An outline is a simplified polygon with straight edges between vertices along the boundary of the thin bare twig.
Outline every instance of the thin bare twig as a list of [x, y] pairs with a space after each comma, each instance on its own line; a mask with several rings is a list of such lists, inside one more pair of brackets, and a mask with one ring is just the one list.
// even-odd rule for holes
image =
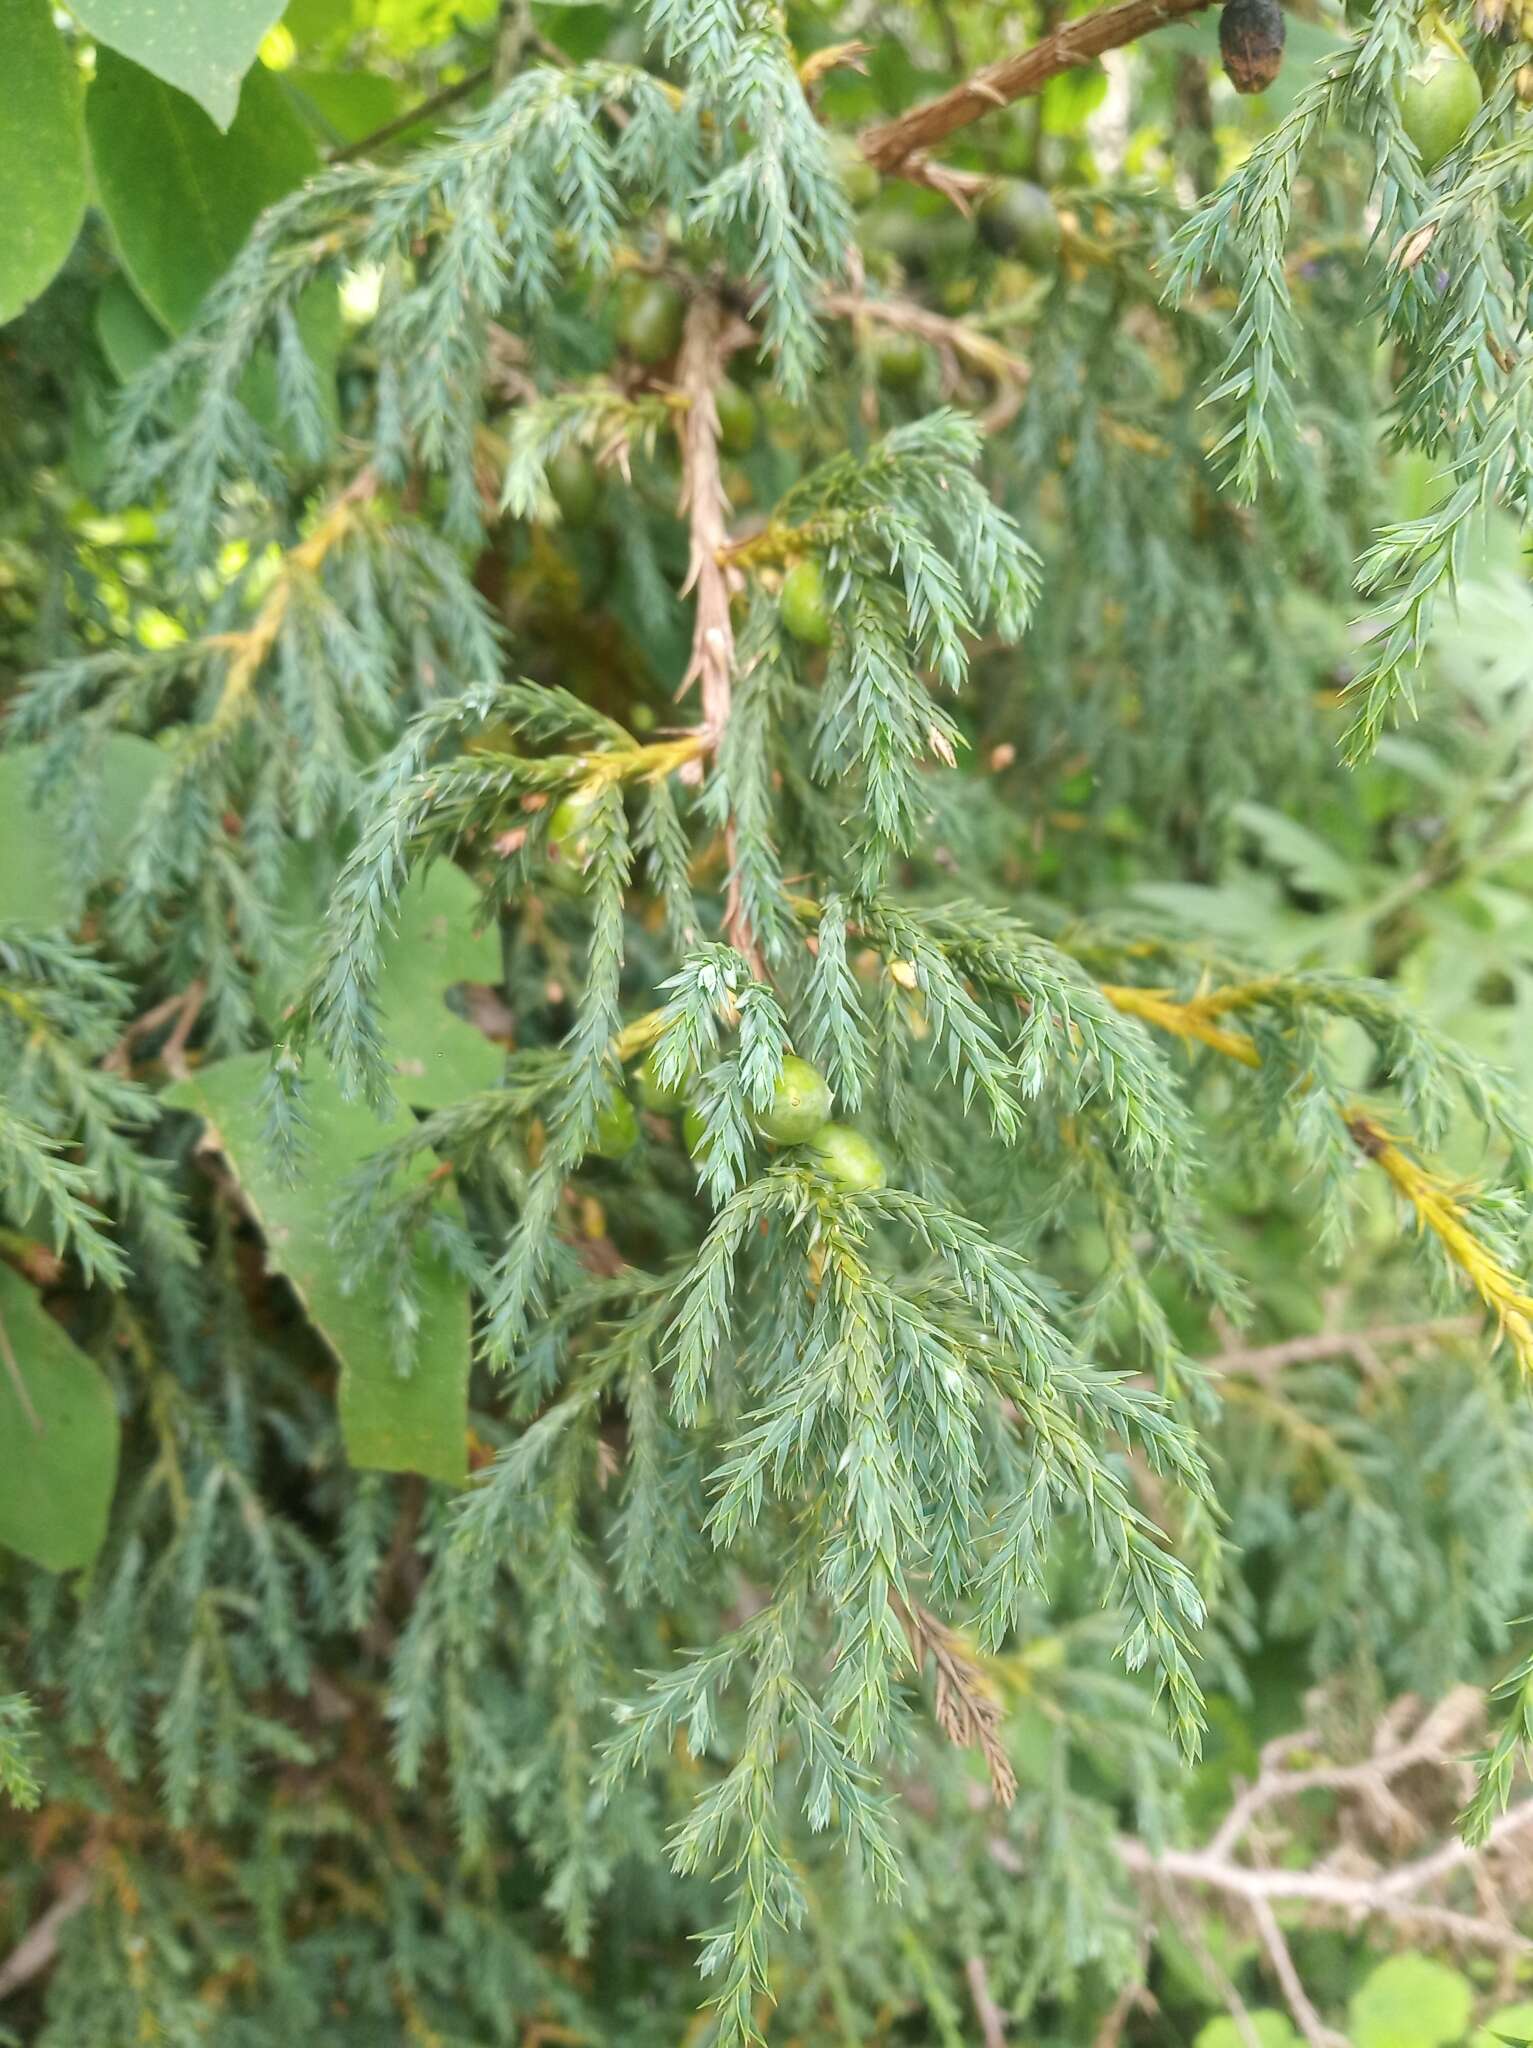
[[1533, 1799], [1504, 1814], [1481, 1849], [1470, 1850], [1461, 1845], [1409, 1864], [1379, 1879], [1351, 1878], [1332, 1872], [1278, 1869], [1260, 1870], [1195, 1851], [1153, 1850], [1134, 1838], [1118, 1838], [1118, 1852], [1126, 1868], [1136, 1875], [1154, 1875], [1219, 1891], [1243, 1901], [1249, 1908], [1254, 1901], [1281, 1902], [1337, 1911], [1351, 1919], [1379, 1918], [1422, 1931], [1434, 1931], [1453, 1941], [1488, 1950], [1533, 1951], [1533, 1942], [1516, 1930], [1483, 1917], [1421, 1901], [1414, 1894], [1488, 1848], [1533, 1825]]
[[876, 298], [833, 292], [823, 295], [819, 304], [828, 315], [859, 321], [866, 320], [914, 335], [943, 351], [964, 360], [993, 379], [1025, 386], [1031, 374], [1029, 364], [979, 329], [902, 298]]
[[1347, 2048], [1344, 2038], [1327, 2027], [1310, 2000], [1272, 1907], [1263, 1897], [1249, 1900], [1251, 1917], [1293, 2018], [1312, 2048]]
[[1006, 2030], [1005, 2017], [995, 2002], [989, 1988], [988, 1979], [983, 1959], [975, 1953], [966, 1959], [965, 1972], [985, 2048], [1006, 2048]]
[[[1209, 0], [1121, 0], [1065, 23], [1022, 52], [988, 66], [948, 92], [866, 130], [859, 139], [863, 154], [881, 173], [942, 185], [961, 175], [927, 163], [924, 152], [989, 111], [1041, 90], [1052, 76], [1080, 66], [1163, 25], [1200, 10]], [[986, 182], [963, 177], [964, 185]]]
[[161, 1050], [161, 1063], [174, 1080], [183, 1080], [189, 1075], [184, 1050], [202, 1008], [206, 993], [206, 983], [200, 976], [190, 983], [181, 1000], [179, 1018]]
[[127, 1074], [131, 1069], [133, 1049], [136, 1043], [173, 1019], [177, 1020], [161, 1051], [161, 1062], [174, 1079], [184, 1079], [188, 1071], [184, 1056], [186, 1045], [206, 996], [206, 983], [197, 977], [183, 990], [155, 1005], [130, 1022], [118, 1042], [100, 1063], [105, 1070]]
[[1287, 1770], [1284, 1759], [1297, 1750], [1315, 1749], [1319, 1738], [1308, 1728], [1276, 1738], [1262, 1750], [1257, 1778], [1236, 1799], [1206, 1847], [1206, 1854], [1227, 1857], [1241, 1844], [1257, 1816], [1269, 1808], [1316, 1790], [1361, 1794], [1387, 1832], [1406, 1840], [1420, 1834], [1419, 1826], [1390, 1788], [1390, 1781], [1424, 1763], [1442, 1765], [1456, 1756], [1483, 1708], [1482, 1696], [1473, 1686], [1455, 1687], [1424, 1717], [1410, 1739], [1377, 1747], [1373, 1755], [1354, 1764], [1312, 1766], [1297, 1770]]
[[115, 1046], [100, 1062], [104, 1070], [126, 1074], [130, 1069], [132, 1049], [135, 1043], [167, 1022], [179, 1012], [184, 1001], [184, 992], [179, 992], [155, 1005], [130, 1022]]
[[50, 1966], [56, 1955], [62, 1928], [90, 1901], [91, 1885], [88, 1876], [82, 1873], [71, 1880], [53, 1904], [49, 1906], [0, 1965], [0, 2001], [23, 1988]]
[[1481, 1317], [1461, 1315], [1347, 1331], [1327, 1331], [1257, 1347], [1235, 1347], [1202, 1361], [1212, 1373], [1261, 1379], [1275, 1376], [1291, 1365], [1348, 1357], [1367, 1368], [1376, 1362], [1372, 1355], [1378, 1351], [1473, 1336], [1483, 1327]]
[[327, 161], [333, 163], [352, 161], [365, 155], [469, 96], [492, 78], [493, 66], [487, 62], [456, 81], [444, 86], [420, 102], [363, 136], [328, 153]]

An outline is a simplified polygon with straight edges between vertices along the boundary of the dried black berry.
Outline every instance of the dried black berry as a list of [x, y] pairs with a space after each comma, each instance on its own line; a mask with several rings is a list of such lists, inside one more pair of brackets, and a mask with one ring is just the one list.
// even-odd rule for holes
[[1247, 95], [1265, 90], [1275, 79], [1281, 66], [1286, 31], [1284, 17], [1278, 0], [1228, 0], [1221, 14], [1219, 38], [1224, 71], [1237, 91]]

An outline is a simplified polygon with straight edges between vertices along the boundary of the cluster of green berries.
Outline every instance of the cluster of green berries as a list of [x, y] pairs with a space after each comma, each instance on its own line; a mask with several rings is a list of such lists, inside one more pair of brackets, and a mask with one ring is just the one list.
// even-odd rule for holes
[[[826, 1179], [851, 1192], [868, 1192], [885, 1186], [886, 1169], [879, 1151], [860, 1131], [831, 1119], [832, 1098], [825, 1077], [808, 1061], [791, 1054], [784, 1061], [767, 1108], [754, 1113], [755, 1130], [772, 1145], [802, 1145], [812, 1156], [816, 1168]], [[661, 1081], [652, 1055], [639, 1067], [636, 1078], [643, 1107], [657, 1114], [681, 1116], [682, 1136], [689, 1152], [695, 1155], [705, 1139], [705, 1126], [700, 1111], [689, 1103], [684, 1087], [668, 1087]], [[628, 1095], [616, 1090], [597, 1120], [590, 1153], [605, 1159], [622, 1158], [638, 1139], [638, 1121]]]
[[[826, 1078], [808, 1061], [792, 1054], [785, 1058], [769, 1105], [753, 1116], [758, 1135], [774, 1145], [806, 1145], [824, 1176], [849, 1190], [864, 1191], [884, 1186], [885, 1166], [876, 1149], [860, 1132], [831, 1120], [832, 1098]], [[548, 878], [567, 893], [583, 890], [589, 855], [589, 816], [599, 793], [584, 786], [567, 795], [552, 809], [547, 830]], [[650, 1055], [639, 1068], [636, 1078], [643, 1107], [660, 1114], [682, 1113], [682, 1136], [690, 1153], [696, 1153], [703, 1136], [703, 1121], [682, 1087], [665, 1087]], [[621, 1159], [638, 1139], [638, 1123], [632, 1103], [623, 1091], [616, 1089], [597, 1119], [589, 1153], [605, 1159]], [[817, 560], [798, 565], [822, 574]]]

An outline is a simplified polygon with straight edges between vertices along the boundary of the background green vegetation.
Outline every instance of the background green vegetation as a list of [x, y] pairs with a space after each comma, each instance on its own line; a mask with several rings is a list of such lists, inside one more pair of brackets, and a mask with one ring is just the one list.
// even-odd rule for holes
[[[926, 163], [880, 152], [879, 126], [1062, 29], [1064, 9], [973, 0], [658, 0], [646, 9], [465, 0], [234, 0], [187, 15], [164, 0], [8, 0], [0, 37], [0, 1787], [0, 2042], [97, 2044], [822, 2042], [1037, 2048], [1476, 2048], [1533, 2037], [1533, 1813], [1520, 1758], [1533, 1719], [1528, 1108], [1533, 1095], [1533, 611], [1519, 531], [1533, 460], [1524, 336], [1533, 145], [1517, 21], [1304, 5], [1271, 90], [1241, 100], [1220, 75], [1216, 16], [1124, 21], [1104, 60], [979, 93]], [[823, 1070], [840, 1134], [783, 1111], [788, 1048]], [[1406, 75], [1471, 62], [1446, 128]]]

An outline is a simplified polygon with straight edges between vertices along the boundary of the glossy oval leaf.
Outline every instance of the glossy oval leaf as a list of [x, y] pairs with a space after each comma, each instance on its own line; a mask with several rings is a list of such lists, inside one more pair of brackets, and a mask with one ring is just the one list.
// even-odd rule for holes
[[174, 333], [189, 325], [203, 297], [237, 253], [262, 210], [301, 183], [318, 165], [309, 133], [275, 78], [259, 66], [245, 79], [237, 116], [224, 135], [195, 102], [121, 56], [102, 50], [86, 100], [86, 127], [99, 195], [131, 282], [150, 312]]
[[84, 214], [88, 189], [79, 79], [70, 49], [56, 28], [48, 0], [8, 0], [0, 14], [0, 184], [0, 324], [13, 318], [44, 289], [70, 252]]
[[[219, 1061], [165, 1091], [160, 1100], [203, 1117], [211, 1145], [223, 1154], [266, 1244], [269, 1264], [288, 1279], [312, 1324], [340, 1365], [339, 1415], [349, 1461], [361, 1468], [413, 1472], [456, 1483], [466, 1476], [470, 1311], [466, 1285], [424, 1243], [415, 1245], [415, 1283], [421, 1318], [413, 1368], [407, 1377], [396, 1370], [391, 1343], [392, 1307], [385, 1288], [352, 1285], [349, 1264], [330, 1242], [342, 1186], [368, 1156], [408, 1131], [412, 1120], [403, 1108], [386, 1123], [365, 1105], [345, 1102], [333, 1081], [316, 1074], [305, 1092], [309, 1142], [301, 1173], [290, 1183], [270, 1156], [262, 1097], [269, 1069], [269, 1054], [255, 1053]], [[423, 1180], [436, 1164], [430, 1153], [417, 1156], [410, 1178]]]
[[263, 38], [283, 12], [282, 0], [194, 0], [71, 0], [72, 10], [93, 36], [198, 102], [221, 130], [228, 130], [239, 103], [241, 81], [255, 59]]
[[111, 1388], [99, 1369], [44, 1309], [34, 1289], [9, 1268], [0, 1265], [0, 1443], [7, 1447], [0, 1473], [0, 1543], [52, 1571], [78, 1569], [91, 1563], [105, 1536], [118, 1463], [119, 1421]]

